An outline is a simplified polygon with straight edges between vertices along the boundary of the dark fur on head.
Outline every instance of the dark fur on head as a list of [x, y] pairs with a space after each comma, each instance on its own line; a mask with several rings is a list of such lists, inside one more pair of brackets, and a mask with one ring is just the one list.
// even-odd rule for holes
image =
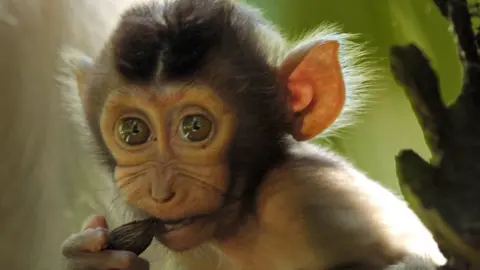
[[211, 1], [181, 1], [171, 2], [167, 1], [162, 3], [153, 2], [135, 7], [127, 11], [123, 16], [113, 41], [114, 45], [115, 64], [120, 74], [133, 83], [152, 82], [157, 74], [168, 79], [189, 76], [205, 63], [206, 57], [219, 43], [221, 32], [215, 31], [227, 20], [231, 7], [224, 5], [220, 5]]
[[[151, 2], [138, 5], [127, 11], [123, 16], [109, 46], [113, 52], [112, 59], [118, 75], [128, 84], [154, 85], [172, 82], [182, 82], [205, 85], [213, 89], [236, 111], [239, 123], [227, 157], [230, 165], [230, 188], [231, 198], [242, 195], [249, 210], [253, 206], [256, 190], [266, 172], [283, 160], [286, 154], [285, 136], [290, 128], [289, 118], [290, 112], [287, 106], [288, 91], [278, 79], [275, 66], [283, 56], [283, 40], [276, 30], [255, 10], [241, 4], [225, 0], [178, 0], [159, 3]], [[90, 87], [92, 96], [106, 96], [98, 91], [108, 91], [103, 82], [94, 81]], [[92, 129], [98, 130], [98, 121]]]

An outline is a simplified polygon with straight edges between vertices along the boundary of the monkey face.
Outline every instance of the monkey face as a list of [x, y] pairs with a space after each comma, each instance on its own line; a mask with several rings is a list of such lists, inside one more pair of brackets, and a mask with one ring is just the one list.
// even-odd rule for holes
[[[205, 1], [205, 5], [187, 1], [173, 1], [165, 5], [162, 1], [153, 1], [131, 9], [125, 13], [101, 53], [92, 62], [80, 61], [76, 72], [79, 94], [86, 120], [97, 147], [109, 170], [113, 172], [119, 189], [130, 204], [173, 225], [166, 226], [172, 230], [156, 237], [173, 251], [189, 249], [209, 238], [228, 237], [235, 229], [230, 219], [240, 219], [250, 213], [255, 214], [256, 191], [268, 169], [277, 166], [286, 156], [286, 136], [291, 130], [293, 113], [288, 102], [290, 96], [284, 78], [279, 78], [277, 64], [284, 57], [281, 35], [271, 29], [267, 21], [230, 1]], [[242, 211], [231, 211], [237, 208]]]
[[215, 220], [212, 215], [223, 206], [224, 198], [227, 191], [229, 174], [226, 156], [228, 146], [235, 128], [236, 120], [235, 116], [209, 88], [194, 87], [187, 88], [178, 85], [157, 89], [137, 89], [126, 95], [121, 93], [111, 94], [103, 111], [100, 123], [106, 145], [117, 163], [113, 173], [118, 187], [128, 203], [166, 222], [166, 232], [158, 233], [157, 239], [170, 248], [176, 250], [188, 249], [211, 237], [215, 230]]

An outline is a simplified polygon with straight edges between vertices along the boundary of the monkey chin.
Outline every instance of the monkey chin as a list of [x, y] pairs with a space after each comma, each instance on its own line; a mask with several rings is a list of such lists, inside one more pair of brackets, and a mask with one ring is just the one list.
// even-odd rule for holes
[[158, 230], [155, 235], [155, 239], [168, 248], [173, 251], [180, 252], [192, 249], [198, 246], [212, 238], [214, 234], [216, 226], [215, 221], [206, 216], [192, 218], [193, 220], [184, 225], [178, 224], [168, 224], [163, 228]]

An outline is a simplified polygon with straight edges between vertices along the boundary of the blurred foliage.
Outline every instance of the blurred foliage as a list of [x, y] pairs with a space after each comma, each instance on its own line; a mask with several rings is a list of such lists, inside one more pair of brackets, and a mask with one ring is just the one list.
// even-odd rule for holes
[[246, 2], [262, 9], [265, 15], [280, 27], [288, 37], [295, 38], [325, 22], [339, 24], [345, 32], [358, 33], [362, 34], [360, 41], [367, 43], [374, 53], [374, 57], [379, 59], [378, 64], [385, 72], [385, 76], [380, 83], [380, 91], [376, 91], [367, 112], [358, 119], [358, 123], [335, 141], [335, 147], [370, 176], [393, 189], [398, 190], [394, 158], [401, 149], [412, 149], [428, 160], [430, 157], [419, 126], [401, 87], [396, 84], [389, 70], [389, 53], [391, 45], [401, 45], [414, 42], [429, 56], [433, 67], [438, 73], [445, 102], [450, 103], [457, 95], [461, 85], [461, 72], [453, 37], [449, 31], [449, 26], [433, 4], [433, 0], [343, 0], [339, 1], [319, 0], [247, 0]]

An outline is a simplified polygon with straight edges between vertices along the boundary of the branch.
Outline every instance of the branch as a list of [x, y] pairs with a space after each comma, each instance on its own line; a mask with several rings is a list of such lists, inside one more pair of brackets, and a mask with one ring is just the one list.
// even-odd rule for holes
[[428, 61], [420, 50], [415, 45], [410, 45], [405, 47], [399, 47], [395, 46], [391, 49], [392, 61], [392, 70], [396, 79], [407, 88], [405, 90], [414, 111], [423, 129], [427, 144], [435, 155], [441, 155], [442, 146], [449, 137], [448, 133], [450, 129], [450, 122], [447, 110], [441, 98], [436, 74], [430, 66]]
[[461, 93], [453, 105], [446, 107], [441, 99], [438, 79], [427, 58], [418, 47], [412, 44], [404, 47], [394, 46], [391, 50], [391, 67], [396, 80], [402, 85], [420, 124], [427, 144], [432, 154], [432, 160], [428, 163], [411, 150], [402, 151], [396, 158], [397, 172], [403, 193], [421, 219], [432, 232], [440, 246], [449, 259], [448, 269], [472, 269], [480, 267], [480, 66], [478, 33], [476, 41], [466, 0], [434, 0], [441, 13], [452, 22], [459, 45], [459, 52], [464, 68], [464, 79]]
[[460, 46], [461, 56], [462, 58], [464, 54], [465, 59], [467, 62], [480, 64], [480, 59], [478, 53], [478, 47], [475, 37], [471, 20], [470, 12], [468, 8], [467, 0], [434, 0], [435, 3], [444, 17], [448, 18], [452, 23]]

